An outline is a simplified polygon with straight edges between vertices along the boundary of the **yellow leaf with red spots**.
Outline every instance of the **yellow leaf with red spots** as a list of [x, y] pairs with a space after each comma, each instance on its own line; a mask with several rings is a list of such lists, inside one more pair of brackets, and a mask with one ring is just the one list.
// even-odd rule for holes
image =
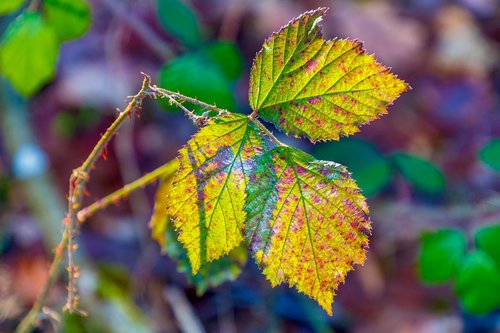
[[263, 47], [256, 56], [251, 71], [249, 98], [252, 109], [265, 120], [271, 122], [279, 129], [297, 136], [307, 137], [314, 142], [318, 140], [338, 140], [340, 136], [346, 136], [358, 132], [360, 126], [378, 118], [387, 112], [386, 107], [392, 103], [400, 94], [409, 89], [407, 84], [389, 72], [389, 69], [378, 63], [373, 56], [365, 53], [360, 42], [341, 39], [326, 40], [322, 38], [321, 25], [322, 16], [328, 9], [320, 8], [305, 13], [291, 21], [278, 32], [271, 35], [264, 43]]
[[196, 134], [179, 152], [179, 169], [173, 176], [171, 189], [167, 194], [167, 214], [172, 218], [179, 235], [179, 240], [187, 250], [193, 274], [197, 273], [201, 265], [226, 255], [243, 241], [243, 230], [246, 217], [243, 207], [245, 200], [248, 175], [256, 166], [255, 158], [267, 149], [266, 143], [258, 128], [246, 115], [226, 114], [212, 120]]
[[353, 265], [363, 263], [368, 245], [368, 238], [370, 231], [370, 222], [366, 203], [354, 181], [344, 167], [336, 163], [316, 160], [311, 156], [291, 147], [277, 147], [261, 157], [247, 188], [247, 201], [245, 207], [247, 212], [246, 235], [252, 254], [273, 286], [286, 282], [314, 299], [331, 315], [331, 308], [336, 289], [340, 283], [344, 282], [346, 274], [353, 269]]

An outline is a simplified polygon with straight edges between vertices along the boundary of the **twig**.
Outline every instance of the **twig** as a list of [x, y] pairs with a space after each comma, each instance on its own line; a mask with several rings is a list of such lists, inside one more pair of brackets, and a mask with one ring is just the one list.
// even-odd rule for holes
[[68, 230], [66, 229], [63, 234], [60, 244], [56, 247], [54, 257], [49, 270], [48, 279], [44, 286], [42, 291], [38, 296], [34, 304], [27, 315], [23, 319], [18, 326], [16, 330], [17, 333], [22, 333], [29, 332], [33, 326], [41, 310], [44, 305], [49, 293], [56, 281], [58, 276], [59, 270], [59, 266], [63, 256], [64, 250], [66, 247], [68, 240]]
[[77, 215], [78, 221], [81, 223], [85, 222], [88, 218], [92, 216], [98, 211], [104, 209], [112, 204], [116, 204], [120, 199], [125, 198], [132, 192], [153, 182], [160, 177], [169, 175], [175, 172], [178, 167], [178, 160], [173, 160], [169, 162], [145, 175], [133, 182], [112, 193], [88, 206], [79, 211]]
[[219, 114], [229, 111], [219, 108], [215, 105], [208, 104], [198, 100], [198, 99], [185, 96], [179, 93], [170, 91], [153, 85], [154, 86], [150, 86], [150, 93], [155, 97], [164, 97], [169, 99], [173, 98], [177, 99], [197, 105], [201, 107], [206, 110], [216, 111]]

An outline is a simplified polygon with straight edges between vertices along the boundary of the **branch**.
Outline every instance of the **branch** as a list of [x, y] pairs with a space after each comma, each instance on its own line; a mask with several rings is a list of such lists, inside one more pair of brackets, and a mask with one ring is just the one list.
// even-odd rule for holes
[[153, 182], [159, 178], [168, 176], [174, 173], [178, 167], [178, 160], [173, 160], [169, 162], [145, 175], [131, 183], [119, 189], [103, 198], [84, 208], [77, 213], [77, 218], [80, 223], [84, 223], [88, 218], [92, 216], [98, 211], [106, 208], [112, 204], [115, 204], [124, 198], [128, 197], [128, 195], [136, 190], [145, 186]]

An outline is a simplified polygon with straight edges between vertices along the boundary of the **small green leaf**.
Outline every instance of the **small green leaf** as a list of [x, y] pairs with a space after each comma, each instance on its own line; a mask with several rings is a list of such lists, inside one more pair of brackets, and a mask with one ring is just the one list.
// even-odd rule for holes
[[[166, 89], [178, 92], [187, 96], [193, 97], [209, 104], [214, 104], [221, 108], [229, 110], [235, 110], [236, 102], [232, 89], [231, 83], [226, 77], [218, 66], [211, 60], [198, 53], [184, 55], [174, 59], [162, 68], [159, 75], [159, 86]], [[189, 109], [200, 110], [198, 106], [189, 105]]]
[[186, 46], [196, 46], [201, 44], [202, 39], [200, 25], [197, 17], [193, 9], [188, 4], [181, 0], [158, 0], [158, 8], [157, 10], [160, 22], [164, 29], [170, 33], [175, 37], [180, 39]]
[[258, 127], [246, 116], [229, 113], [212, 120], [196, 134], [192, 138], [179, 152], [179, 169], [173, 176], [171, 189], [166, 196], [167, 215], [171, 216], [179, 233], [179, 240], [187, 250], [193, 274], [197, 273], [203, 264], [222, 257], [238, 246], [243, 240], [242, 232], [246, 218], [243, 208], [245, 200], [245, 191], [249, 175], [255, 166], [255, 160], [268, 145]]
[[17, 10], [22, 6], [25, 1], [26, 0], [1, 0], [0, 3], [0, 15], [4, 15], [9, 14]]
[[480, 150], [479, 155], [480, 160], [496, 171], [500, 171], [500, 137], [492, 140], [488, 143]]
[[60, 41], [62, 42], [78, 38], [84, 34], [90, 26], [91, 20], [90, 5], [84, 0], [43, 0], [43, 10], [48, 23], [52, 26]]
[[475, 242], [478, 249], [480, 249], [491, 257], [496, 263], [500, 268], [500, 224], [494, 224], [482, 228], [478, 230], [475, 234]]
[[424, 234], [421, 241], [421, 247], [418, 260], [418, 268], [421, 280], [427, 283], [435, 284], [446, 282], [454, 278], [462, 263], [465, 255], [466, 247], [466, 240], [465, 236], [461, 231], [452, 229], [440, 229], [439, 231]]
[[430, 194], [436, 194], [441, 192], [444, 190], [446, 181], [444, 176], [440, 169], [430, 162], [424, 159], [414, 155], [402, 152], [392, 154], [392, 158], [395, 166], [408, 181], [417, 189]]
[[392, 103], [400, 94], [409, 89], [408, 85], [389, 72], [389, 69], [376, 62], [373, 56], [365, 53], [360, 42], [340, 39], [326, 40], [322, 38], [321, 25], [322, 17], [328, 9], [320, 8], [305, 13], [290, 22], [278, 32], [271, 35], [264, 43], [263, 47], [256, 56], [251, 71], [249, 98], [251, 108], [267, 121], [271, 122], [280, 130], [300, 136], [308, 137], [311, 141], [326, 140], [338, 140], [341, 135], [347, 136], [357, 132], [360, 126], [378, 118], [387, 112], [386, 107]]
[[486, 314], [500, 308], [500, 269], [488, 255], [478, 249], [468, 255], [461, 269], [458, 274], [455, 286], [455, 291], [460, 299], [461, 303], [467, 311], [473, 314]]
[[42, 86], [52, 79], [55, 73], [58, 54], [58, 46], [55, 34], [52, 29], [43, 19], [39, 13], [33, 12], [27, 12], [20, 15], [14, 22], [10, 24], [0, 44], [0, 68], [1, 72], [23, 96], [30, 96], [37, 92]]
[[316, 160], [311, 156], [291, 147], [276, 147], [258, 160], [256, 172], [250, 177], [245, 207], [248, 217], [246, 223], [246, 238], [252, 254], [273, 286], [286, 282], [318, 302], [328, 314], [332, 315], [332, 304], [336, 289], [345, 279], [347, 273], [353, 269], [353, 265], [363, 263], [368, 245], [368, 237], [370, 233], [370, 222], [366, 203], [358, 188], [344, 167], [336, 163]]
[[216, 63], [228, 79], [233, 80], [237, 80], [243, 72], [243, 56], [240, 50], [234, 43], [222, 41], [218, 41], [207, 46], [201, 52], [209, 59]]
[[327, 160], [331, 160], [346, 166], [359, 186], [362, 190], [365, 196], [373, 196], [377, 194], [387, 186], [391, 179], [392, 171], [390, 164], [387, 160], [375, 146], [369, 142], [358, 138], [347, 138], [336, 142], [332, 142], [316, 145], [314, 148], [314, 155], [321, 159]]

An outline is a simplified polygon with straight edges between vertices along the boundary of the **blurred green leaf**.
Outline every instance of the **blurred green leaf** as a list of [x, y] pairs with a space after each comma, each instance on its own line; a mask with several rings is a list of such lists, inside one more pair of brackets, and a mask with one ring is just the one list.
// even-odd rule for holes
[[243, 64], [244, 60], [240, 50], [234, 43], [223, 41], [218, 41], [207, 46], [201, 51], [207, 58], [212, 60], [216, 64], [217, 64], [227, 78], [231, 80], [237, 80], [243, 72]]
[[43, 19], [39, 13], [33, 12], [25, 12], [9, 25], [0, 44], [0, 69], [2, 73], [23, 96], [30, 96], [37, 92], [42, 86], [52, 79], [55, 73], [58, 54], [58, 46], [55, 34], [52, 29]]
[[351, 138], [333, 142], [319, 144], [314, 147], [314, 154], [317, 158], [334, 161], [346, 166], [362, 190], [365, 196], [372, 196], [378, 194], [390, 182], [392, 171], [390, 165], [386, 159], [374, 145], [364, 140], [356, 138]]
[[490, 256], [496, 263], [500, 268], [500, 224], [494, 224], [482, 228], [475, 233], [475, 241], [477, 248], [481, 250]]
[[500, 269], [488, 255], [478, 249], [467, 256], [463, 265], [457, 276], [455, 287], [455, 291], [465, 309], [472, 314], [485, 314], [500, 308]]
[[102, 324], [92, 319], [92, 316], [84, 317], [78, 314], [70, 314], [67, 312], [64, 313], [63, 321], [62, 325], [64, 333], [86, 333], [101, 332], [105, 331], [105, 327], [102, 326]]
[[[230, 110], [234, 110], [236, 103], [232, 90], [231, 82], [225, 76], [218, 66], [200, 53], [193, 53], [184, 55], [174, 59], [162, 68], [159, 75], [159, 86], [169, 90], [175, 91], [188, 96], [197, 98], [202, 101], [209, 104], [215, 104], [219, 107]], [[199, 110], [201, 108], [186, 104], [191, 109]]]
[[200, 44], [202, 40], [201, 35], [201, 28], [197, 17], [193, 9], [188, 4], [181, 0], [158, 0], [158, 6], [157, 10], [160, 22], [164, 29], [170, 33], [175, 37], [180, 39], [186, 46], [196, 46]]
[[496, 171], [500, 171], [500, 137], [492, 140], [488, 143], [480, 150], [479, 155], [480, 160]]
[[48, 24], [52, 26], [56, 34], [61, 42], [77, 38], [83, 35], [89, 28], [91, 21], [90, 5], [84, 0], [43, 0], [43, 7], [45, 16]]
[[408, 181], [418, 190], [431, 194], [436, 194], [441, 192], [444, 190], [446, 181], [444, 176], [440, 169], [430, 162], [424, 159], [414, 155], [402, 152], [392, 154], [392, 158], [395, 166]]
[[59, 112], [53, 120], [52, 124], [52, 128], [55, 133], [60, 136], [65, 138], [69, 138], [73, 136], [77, 129], [77, 125], [76, 116], [70, 112]]
[[435, 232], [423, 234], [421, 241], [421, 247], [418, 260], [418, 267], [421, 280], [427, 283], [443, 283], [448, 281], [454, 277], [463, 261], [466, 249], [466, 239], [464, 235], [461, 231], [452, 229], [442, 229]]
[[17, 10], [22, 6], [25, 1], [26, 0], [1, 0], [0, 3], [0, 15], [4, 15], [9, 14]]
[[186, 251], [182, 245], [177, 239], [177, 235], [171, 223], [167, 223], [164, 236], [163, 251], [169, 255], [170, 257], [178, 262], [178, 271], [186, 274], [189, 283], [194, 285], [198, 295], [203, 295], [207, 289], [216, 287], [227, 281], [233, 281], [241, 274], [242, 268], [246, 263], [248, 255], [246, 249], [242, 246], [234, 249], [226, 256], [208, 263], [202, 265], [199, 271], [196, 275], [192, 275], [191, 267]]

